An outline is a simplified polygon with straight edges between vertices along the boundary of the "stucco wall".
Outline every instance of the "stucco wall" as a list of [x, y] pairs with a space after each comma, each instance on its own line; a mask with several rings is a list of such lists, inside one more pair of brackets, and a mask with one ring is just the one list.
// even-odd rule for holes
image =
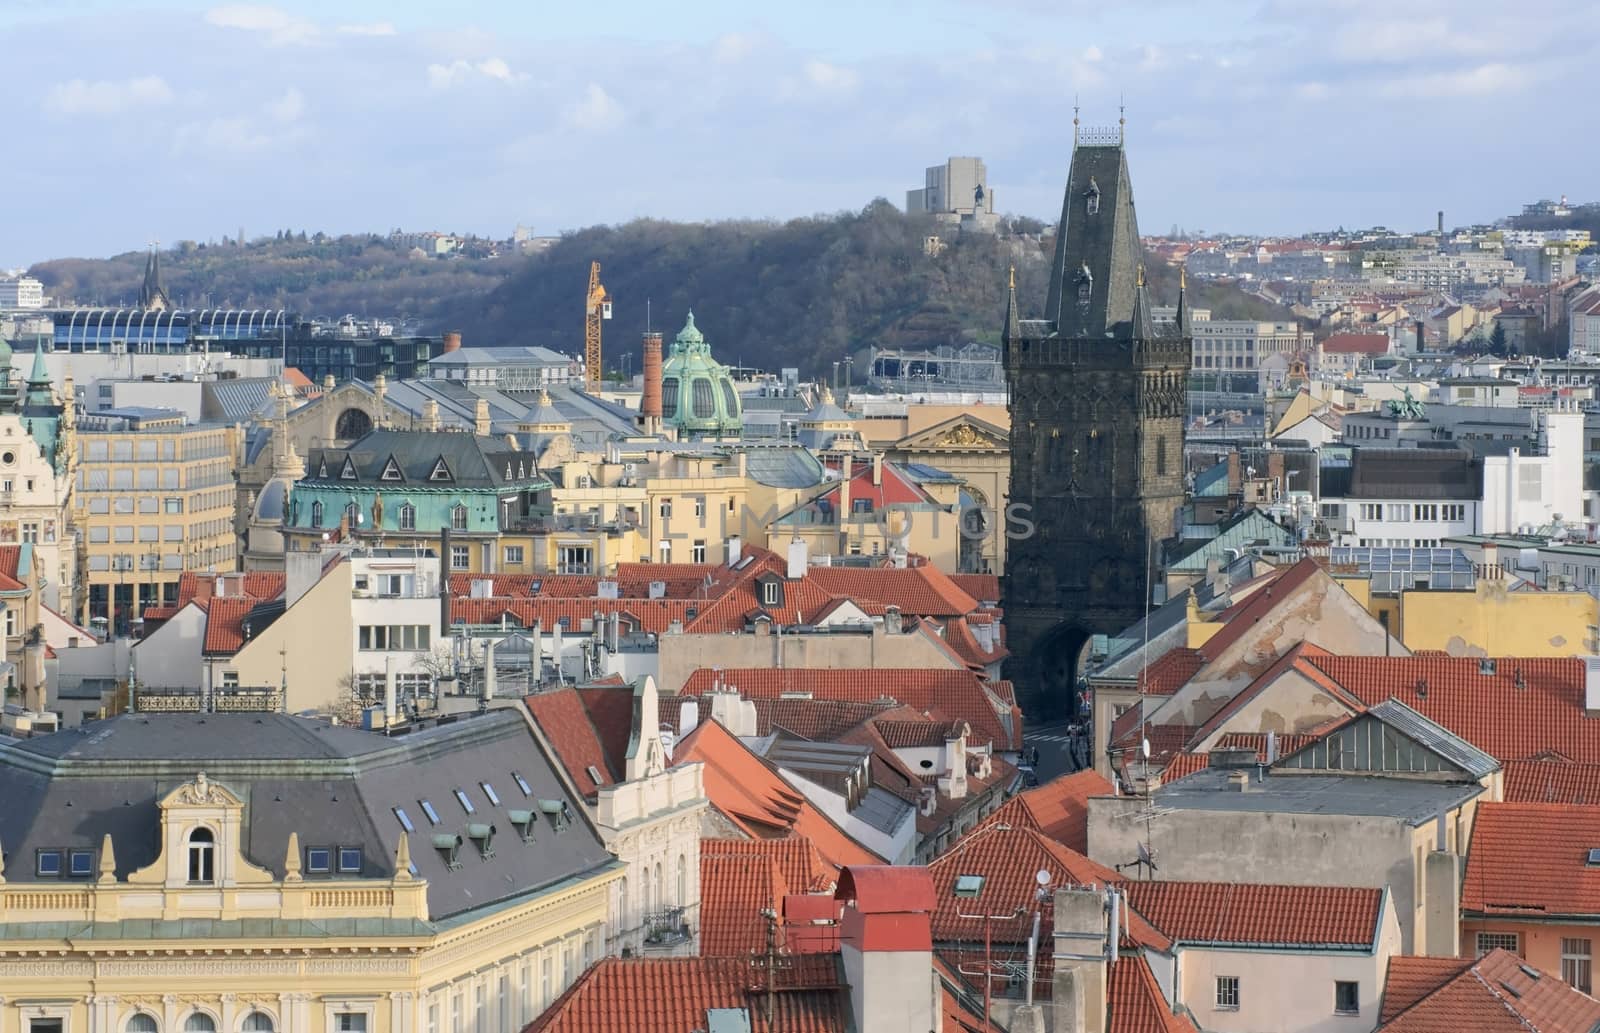
[[207, 617], [203, 610], [193, 603], [187, 605], [150, 636], [133, 648], [137, 678], [141, 685], [156, 688], [200, 688], [202, 684], [202, 665], [201, 654], [205, 636]]
[[1557, 976], [1561, 975], [1561, 942], [1563, 938], [1589, 939], [1593, 947], [1600, 948], [1600, 922], [1577, 924], [1536, 923], [1493, 918], [1483, 919], [1463, 919], [1461, 926], [1461, 956], [1473, 956], [1477, 954], [1477, 936], [1478, 932], [1493, 933], [1514, 933], [1519, 936], [1521, 957], [1530, 965]]
[[352, 605], [352, 565], [343, 561], [331, 569], [286, 612], [241, 648], [229, 661], [213, 665], [219, 684], [222, 671], [237, 671], [240, 685], [279, 685], [286, 677], [288, 686], [288, 712], [328, 707], [349, 694], [341, 679], [351, 672], [350, 660], [354, 631]]
[[922, 635], [886, 634], [876, 629], [873, 633], [832, 633], [799, 635], [759, 634], [663, 634], [658, 640], [659, 685], [663, 694], [675, 694], [697, 669], [715, 667], [728, 669], [751, 668], [844, 669], [867, 668], [953, 668], [951, 657]]
[[1590, 626], [1600, 625], [1600, 600], [1586, 592], [1507, 592], [1503, 581], [1479, 582], [1474, 592], [1410, 591], [1401, 594], [1401, 635], [1412, 650], [1442, 650], [1454, 656], [1579, 656], [1589, 654]]

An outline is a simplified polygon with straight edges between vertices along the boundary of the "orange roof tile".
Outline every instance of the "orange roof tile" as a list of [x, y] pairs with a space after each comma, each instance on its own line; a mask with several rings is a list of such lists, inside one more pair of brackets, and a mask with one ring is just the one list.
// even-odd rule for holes
[[999, 602], [1001, 597], [999, 576], [992, 574], [955, 573], [949, 575], [950, 581], [968, 595], [980, 602]]
[[997, 749], [1007, 751], [1020, 748], [1021, 712], [999, 700], [979, 677], [968, 669], [801, 669], [746, 668], [717, 671], [702, 668], [690, 676], [682, 691], [701, 695], [718, 682], [754, 699], [809, 693], [813, 699], [869, 703], [889, 698], [924, 712], [934, 710], [970, 724], [973, 744], [993, 743]]
[[717, 722], [705, 720], [675, 746], [673, 760], [674, 765], [695, 761], [703, 762], [706, 794], [713, 806], [753, 838], [781, 838], [790, 834], [808, 836], [831, 865], [882, 863], [882, 859], [853, 840], [819, 810], [785, 782], [779, 774]]
[[1577, 658], [1493, 658], [1495, 674], [1485, 674], [1480, 659], [1431, 655], [1407, 657], [1319, 656], [1308, 660], [1370, 707], [1393, 697], [1503, 762], [1531, 758], [1551, 749], [1579, 763], [1600, 763], [1600, 720], [1585, 717], [1583, 663]]
[[778, 840], [749, 840], [714, 838], [701, 840], [701, 856], [730, 857], [749, 860], [764, 859], [776, 865], [791, 893], [831, 893], [837, 884], [840, 869], [825, 859], [810, 838], [797, 835]]
[[1364, 334], [1347, 332], [1332, 335], [1322, 342], [1321, 349], [1324, 354], [1354, 354], [1377, 355], [1387, 354], [1391, 340], [1387, 334]]
[[[1464, 1029], [1480, 1033], [1590, 1033], [1600, 1021], [1600, 1002], [1570, 987], [1555, 976], [1527, 966], [1516, 956], [1498, 948], [1462, 968], [1460, 960], [1391, 958], [1379, 1033], [1455, 1033]], [[1402, 1009], [1390, 1006], [1391, 986], [1398, 1005], [1408, 998], [1411, 1002]]]
[[1531, 759], [1506, 762], [1504, 766], [1503, 796], [1507, 802], [1539, 802], [1589, 804], [1600, 805], [1600, 764], [1576, 764], [1562, 760]]
[[752, 1033], [846, 1033], [849, 1011], [848, 993], [841, 985], [838, 954], [821, 954], [784, 958], [774, 1002], [773, 1022], [766, 1020], [766, 972], [747, 958], [686, 957], [663, 959], [603, 959], [586, 972], [526, 1029], [524, 1033], [680, 1033], [707, 1028], [707, 1009], [722, 1008], [747, 1009]]
[[230, 655], [235, 653], [243, 646], [245, 639], [242, 624], [251, 609], [260, 604], [261, 600], [250, 598], [227, 597], [211, 599], [206, 608], [207, 617], [203, 653], [211, 655]]
[[700, 865], [700, 953], [706, 957], [748, 955], [766, 950], [769, 928], [763, 912], [769, 908], [779, 912], [789, 888], [777, 864], [762, 855], [701, 854]]
[[1087, 854], [1088, 798], [1095, 796], [1108, 796], [1116, 794], [1113, 785], [1097, 772], [1087, 769], [1068, 775], [1062, 776], [1013, 797], [983, 820], [979, 826], [999, 823], [1033, 829], [1079, 853]]
[[1342, 948], [1367, 951], [1378, 936], [1384, 893], [1381, 889], [1204, 882], [1131, 881], [1124, 888], [1134, 909], [1175, 941], [1186, 944], [1220, 944], [1257, 947]]
[[1244, 600], [1218, 615], [1218, 619], [1224, 626], [1200, 647], [1201, 654], [1207, 660], [1215, 659], [1229, 646], [1244, 636], [1246, 632], [1267, 615], [1288, 595], [1319, 573], [1321, 569], [1314, 559], [1304, 559], [1287, 568]]
[[1473, 827], [1461, 900], [1462, 912], [1501, 915], [1571, 915], [1600, 916], [1600, 867], [1587, 864], [1590, 849], [1600, 848], [1600, 806], [1544, 803], [1484, 803], [1478, 808]]
[[980, 609], [979, 602], [960, 588], [950, 577], [931, 564], [902, 568], [812, 567], [805, 578], [829, 593], [854, 600], [897, 606], [905, 616], [932, 617], [956, 617]]
[[1107, 990], [1109, 1019], [1107, 1027], [1112, 1033], [1198, 1033], [1196, 1026], [1187, 1016], [1174, 1014], [1143, 953], [1123, 954], [1109, 974]]
[[1205, 660], [1198, 650], [1185, 647], [1179, 647], [1169, 651], [1145, 666], [1143, 673], [1143, 690], [1145, 694], [1163, 696], [1171, 695], [1184, 685], [1204, 666]]
[[[605, 752], [576, 688], [561, 687], [525, 697], [524, 701], [535, 723], [548, 741], [573, 782], [584, 796], [593, 798], [601, 786], [611, 784], [619, 779], [610, 769]], [[589, 772], [591, 768], [600, 776], [598, 782]]]
[[564, 620], [563, 629], [571, 633], [587, 632], [591, 628], [596, 611], [607, 617], [613, 612], [619, 612], [621, 621], [637, 630], [662, 634], [674, 621], [685, 622], [697, 604], [690, 600], [642, 599], [636, 598], [614, 599], [586, 598], [570, 599], [535, 597], [466, 598], [457, 597], [450, 600], [450, 620], [452, 624], [495, 625], [505, 623], [513, 627], [528, 628], [537, 620], [546, 631]]

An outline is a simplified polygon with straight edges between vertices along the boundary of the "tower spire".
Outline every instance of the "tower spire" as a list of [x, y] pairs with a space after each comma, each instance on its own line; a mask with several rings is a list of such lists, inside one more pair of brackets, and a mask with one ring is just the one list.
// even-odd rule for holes
[[1191, 336], [1190, 313], [1186, 298], [1186, 267], [1180, 264], [1179, 271], [1179, 289], [1175, 317], [1178, 334], [1182, 337], [1187, 337]]
[[1003, 345], [1020, 339], [1020, 321], [1017, 302], [1015, 280], [1015, 269], [1014, 265], [1010, 267], [1007, 305], [1002, 336]]
[[1134, 295], [1132, 317], [1132, 332], [1136, 339], [1149, 340], [1154, 337], [1153, 322], [1146, 283], [1144, 266], [1142, 262], [1138, 265]]

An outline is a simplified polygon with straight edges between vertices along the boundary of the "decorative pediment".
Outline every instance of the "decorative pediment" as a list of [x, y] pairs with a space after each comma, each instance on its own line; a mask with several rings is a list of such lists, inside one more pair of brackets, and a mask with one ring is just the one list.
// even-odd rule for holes
[[167, 795], [162, 802], [163, 807], [177, 806], [232, 807], [243, 807], [243, 800], [221, 784], [209, 780], [205, 772], [200, 770], [193, 781], [184, 783]]
[[947, 451], [970, 450], [1003, 451], [1009, 447], [1008, 434], [1004, 429], [964, 414], [906, 437], [889, 447], [896, 451]]

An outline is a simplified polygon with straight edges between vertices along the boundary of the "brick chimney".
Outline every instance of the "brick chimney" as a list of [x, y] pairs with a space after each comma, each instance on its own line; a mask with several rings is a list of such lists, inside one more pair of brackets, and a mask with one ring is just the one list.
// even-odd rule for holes
[[848, 988], [854, 1029], [874, 1033], [928, 1033], [941, 1030], [943, 1014], [940, 980], [933, 967], [931, 921], [936, 899], [933, 882], [925, 867], [883, 866], [847, 866], [840, 876], [834, 899], [844, 902], [841, 924], [841, 951], [845, 978]]
[[486, 399], [480, 398], [476, 401], [474, 431], [477, 436], [486, 437], [491, 434], [491, 424], [489, 403]]
[[460, 350], [462, 343], [462, 334], [458, 331], [448, 331], [443, 334], [443, 342], [442, 353], [446, 354]]
[[658, 332], [646, 332], [643, 336], [643, 382], [640, 407], [641, 429], [648, 433], [658, 433], [663, 412], [662, 407], [662, 334]]

